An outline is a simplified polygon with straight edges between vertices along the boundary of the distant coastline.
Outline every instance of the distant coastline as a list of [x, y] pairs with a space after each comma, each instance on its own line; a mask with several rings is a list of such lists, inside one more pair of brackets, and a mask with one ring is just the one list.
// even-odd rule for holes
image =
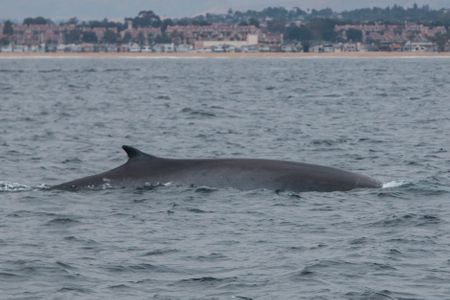
[[291, 53], [279, 52], [266, 52], [244, 53], [222, 53], [200, 52], [184, 52], [162, 53], [152, 52], [154, 53], [135, 53], [117, 52], [113, 53], [103, 52], [88, 52], [78, 53], [64, 52], [38, 53], [27, 52], [23, 53], [0, 53], [0, 59], [5, 58], [67, 58], [155, 58], [234, 58], [238, 59], [247, 58], [396, 58], [433, 57], [446, 57], [450, 58], [450, 52], [342, 52], [320, 53], [301, 53], [295, 52]]
[[[357, 9], [353, 11], [338, 12], [328, 9], [306, 11], [299, 8], [268, 7], [260, 11], [236, 11], [230, 10], [225, 14], [208, 14], [174, 19], [162, 17], [151, 10], [141, 10], [136, 16], [114, 21], [106, 19], [101, 20], [81, 21], [75, 17], [65, 20], [56, 21], [40, 16], [26, 18], [22, 21], [3, 20], [0, 24], [0, 52], [11, 53], [29, 53], [28, 57], [40, 56], [41, 53], [52, 53], [41, 56], [66, 57], [72, 51], [71, 57], [84, 57], [88, 56], [103, 57], [228, 57], [362, 57], [393, 57], [430, 56], [427, 52], [434, 52], [433, 56], [447, 56], [442, 52], [450, 52], [450, 9], [433, 9], [425, 5], [421, 7], [416, 4], [406, 8], [396, 5], [390, 7]], [[388, 54], [384, 52], [400, 52], [400, 54]]]

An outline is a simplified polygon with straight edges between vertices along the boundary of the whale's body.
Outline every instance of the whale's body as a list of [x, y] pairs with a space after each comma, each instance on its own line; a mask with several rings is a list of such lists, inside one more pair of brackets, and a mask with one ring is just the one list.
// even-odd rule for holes
[[134, 186], [155, 185], [169, 183], [184, 185], [205, 186], [216, 188], [235, 188], [241, 190], [266, 189], [278, 191], [289, 191], [296, 192], [319, 191], [327, 192], [336, 191], [345, 191], [357, 188], [376, 188], [381, 187], [381, 183], [366, 176], [334, 168], [310, 164], [284, 161], [260, 159], [169, 159], [156, 157], [142, 152], [130, 146], [123, 146], [129, 157], [126, 163], [114, 169], [95, 175], [82, 178], [55, 186], [52, 188], [73, 190], [97, 187], [107, 184], [113, 186]]

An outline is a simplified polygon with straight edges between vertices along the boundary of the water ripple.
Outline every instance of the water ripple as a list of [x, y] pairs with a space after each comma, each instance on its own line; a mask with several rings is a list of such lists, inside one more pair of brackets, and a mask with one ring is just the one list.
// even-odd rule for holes
[[[232, 59], [140, 59], [0, 59], [1, 118], [0, 123], [0, 288], [2, 299], [280, 299], [447, 299], [449, 294], [450, 266], [448, 254], [450, 223], [450, 164], [448, 140], [450, 107], [449, 59]], [[51, 191], [48, 187], [63, 181], [102, 172], [126, 162], [126, 156], [119, 147], [124, 144], [131, 144], [161, 156], [179, 158], [214, 157], [239, 157], [281, 159], [339, 167], [368, 175], [384, 182], [384, 188], [331, 193], [276, 193], [267, 190], [243, 191], [159, 184], [125, 188], [108, 187], [80, 192]]]

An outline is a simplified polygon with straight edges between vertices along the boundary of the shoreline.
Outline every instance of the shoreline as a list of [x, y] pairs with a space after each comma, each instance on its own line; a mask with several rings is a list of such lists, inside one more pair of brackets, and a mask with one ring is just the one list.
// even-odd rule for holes
[[269, 52], [241, 53], [222, 53], [200, 52], [183, 52], [161, 53], [152, 52], [150, 53], [113, 52], [64, 52], [42, 53], [31, 52], [17, 53], [12, 53], [0, 52], [0, 59], [5, 58], [17, 59], [24, 58], [87, 58], [91, 59], [98, 58], [233, 58], [237, 59], [254, 58], [265, 58], [269, 59], [274, 58], [423, 58], [450, 58], [450, 52], [342, 52], [320, 53]]

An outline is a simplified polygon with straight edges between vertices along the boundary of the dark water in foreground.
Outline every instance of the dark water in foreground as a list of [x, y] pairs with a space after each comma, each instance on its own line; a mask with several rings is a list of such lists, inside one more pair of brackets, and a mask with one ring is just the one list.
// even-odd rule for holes
[[[450, 291], [450, 58], [412, 59], [117, 59], [0, 59], [0, 298], [7, 299], [322, 299], [449, 299]], [[45, 191], [40, 188], [116, 167], [126, 160], [121, 144], [130, 144], [155, 155], [180, 158], [239, 157], [282, 159], [315, 163], [356, 171], [383, 180], [387, 188], [329, 193], [277, 194], [267, 190], [246, 191], [178, 186], [76, 192]]]

